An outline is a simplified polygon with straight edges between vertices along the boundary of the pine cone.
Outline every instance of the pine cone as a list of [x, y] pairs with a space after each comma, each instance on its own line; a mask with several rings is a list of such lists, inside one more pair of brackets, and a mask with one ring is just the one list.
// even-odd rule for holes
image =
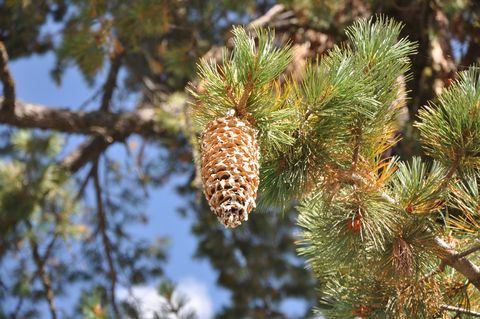
[[236, 227], [248, 219], [248, 215], [255, 206], [255, 202], [259, 181], [259, 149], [256, 138], [257, 133], [251, 124], [232, 115], [211, 121], [204, 130], [202, 137], [202, 156], [201, 171], [203, 187], [208, 203], [220, 222], [230, 229]]

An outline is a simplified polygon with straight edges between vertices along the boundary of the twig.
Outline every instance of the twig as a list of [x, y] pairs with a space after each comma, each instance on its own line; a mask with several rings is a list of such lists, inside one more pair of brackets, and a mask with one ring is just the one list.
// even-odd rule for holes
[[55, 232], [51, 240], [47, 246], [44, 253], [43, 259], [46, 260], [48, 259], [58, 238], [59, 235], [58, 232]]
[[[51, 284], [51, 280], [49, 275], [45, 268], [45, 264], [46, 258], [44, 255], [43, 259], [40, 255], [38, 245], [34, 239], [32, 235], [29, 240], [30, 246], [32, 250], [32, 253], [35, 264], [36, 264], [38, 273], [42, 282], [43, 287], [45, 291], [45, 295], [48, 305], [50, 313], [52, 319], [56, 319], [57, 317], [54, 293]], [[32, 227], [28, 224], [30, 229]]]
[[238, 116], [243, 117], [247, 115], [248, 114], [247, 109], [247, 102], [254, 88], [254, 85], [252, 77], [252, 73], [250, 73], [248, 77], [247, 81], [245, 85], [244, 90], [240, 99], [235, 108], [236, 112], [237, 112]]
[[75, 201], [79, 201], [83, 195], [84, 192], [87, 186], [89, 181], [93, 174], [94, 168], [92, 167], [81, 183], [77, 192], [76, 196], [74, 197], [75, 199]]
[[20, 311], [23, 304], [24, 298], [24, 296], [20, 296], [14, 311], [11, 318], [16, 319]]
[[277, 16], [285, 10], [284, 6], [280, 4], [276, 4], [263, 15], [256, 19], [250, 22], [248, 26], [247, 25], [248, 30], [254, 30], [252, 29], [263, 27], [267, 25], [273, 21]]
[[93, 102], [99, 97], [102, 92], [103, 87], [100, 87], [88, 98], [83, 102], [75, 109], [80, 110], [84, 110], [89, 104]]
[[114, 56], [111, 60], [110, 67], [106, 80], [103, 87], [103, 93], [100, 108], [101, 111], [105, 111], [109, 110], [114, 90], [116, 88], [116, 84], [123, 57], [123, 52], [122, 54], [118, 54]]
[[467, 256], [479, 250], [480, 250], [480, 245], [476, 245], [462, 252], [457, 254], [457, 256], [458, 258], [462, 258]]
[[441, 309], [449, 311], [453, 311], [458, 313], [465, 314], [475, 317], [480, 317], [480, 312], [470, 310], [463, 308], [447, 305], [441, 305]]
[[352, 167], [355, 168], [359, 159], [360, 152], [360, 148], [362, 141], [362, 133], [363, 135], [362, 127], [360, 122], [361, 121], [357, 119], [357, 123], [355, 123], [355, 126], [352, 131], [353, 137], [353, 142], [352, 163]]
[[1, 111], [6, 111], [12, 114], [15, 106], [15, 88], [14, 81], [9, 70], [8, 65], [8, 54], [4, 43], [0, 40], [0, 80], [3, 85], [3, 89], [4, 99], [1, 106]]
[[117, 274], [113, 260], [111, 247], [111, 243], [107, 233], [107, 224], [106, 215], [104, 209], [102, 195], [102, 191], [99, 180], [98, 171], [98, 160], [93, 163], [93, 180], [97, 205], [98, 224], [98, 228], [101, 234], [104, 251], [107, 258], [109, 268], [110, 286], [110, 300], [114, 314], [116, 319], [120, 318], [118, 307], [116, 301], [115, 293], [117, 280]]

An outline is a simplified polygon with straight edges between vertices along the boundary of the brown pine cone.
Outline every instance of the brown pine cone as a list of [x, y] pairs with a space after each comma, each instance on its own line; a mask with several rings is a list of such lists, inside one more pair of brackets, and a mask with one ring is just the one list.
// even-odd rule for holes
[[228, 228], [236, 227], [248, 219], [248, 215], [255, 206], [255, 202], [259, 181], [259, 148], [256, 138], [257, 133], [251, 124], [232, 115], [211, 121], [206, 127], [202, 135], [202, 146], [201, 171], [203, 187], [208, 203], [220, 222]]

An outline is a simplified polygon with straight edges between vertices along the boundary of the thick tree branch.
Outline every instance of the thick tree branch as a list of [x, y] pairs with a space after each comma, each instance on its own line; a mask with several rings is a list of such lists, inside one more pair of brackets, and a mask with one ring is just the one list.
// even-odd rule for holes
[[63, 165], [66, 169], [73, 173], [77, 171], [87, 163], [95, 159], [112, 143], [123, 140], [131, 134], [137, 134], [146, 138], [165, 139], [171, 139], [175, 137], [175, 133], [163, 128], [157, 123], [154, 109], [150, 108], [141, 109], [132, 112], [114, 113], [103, 111], [93, 111], [89, 112], [60, 109], [34, 104], [16, 101], [16, 106], [13, 113], [0, 111], [0, 124], [6, 124], [22, 128], [30, 128], [49, 129], [64, 133], [88, 135], [95, 136], [65, 158]]
[[[66, 109], [60, 109], [34, 104], [16, 101], [14, 114], [9, 114], [0, 110], [0, 124], [6, 124], [15, 126], [21, 128], [34, 128], [55, 130], [61, 132], [88, 135], [99, 135], [112, 141], [119, 135], [137, 134], [146, 137], [154, 137], [171, 136], [168, 131], [158, 126], [155, 120], [155, 112], [151, 109], [144, 109], [131, 112], [115, 113], [99, 111], [83, 112], [85, 111], [73, 111]], [[0, 101], [4, 101], [1, 97]]]
[[4, 98], [0, 110], [8, 112], [12, 112], [15, 105], [15, 89], [14, 82], [8, 67], [8, 55], [4, 43], [0, 40], [0, 80], [3, 85]]
[[95, 161], [93, 165], [93, 180], [95, 191], [97, 206], [98, 226], [101, 236], [104, 250], [107, 260], [109, 268], [110, 288], [110, 301], [114, 313], [116, 318], [120, 318], [120, 314], [118, 308], [115, 295], [117, 279], [117, 274], [113, 259], [112, 252], [112, 248], [110, 240], [107, 233], [107, 223], [106, 216], [103, 204], [102, 194], [102, 190], [100, 185], [98, 173], [98, 161]]

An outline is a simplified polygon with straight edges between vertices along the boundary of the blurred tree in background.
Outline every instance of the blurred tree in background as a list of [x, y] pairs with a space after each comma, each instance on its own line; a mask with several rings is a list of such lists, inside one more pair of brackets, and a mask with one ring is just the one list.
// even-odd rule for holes
[[[480, 4], [473, 0], [350, 0], [250, 1], [178, 0], [94, 0], [54, 0], [48, 1], [4, 0], [0, 6], [0, 77], [4, 90], [0, 113], [0, 240], [0, 318], [39, 318], [38, 306], [47, 304], [50, 318], [136, 318], [141, 315], [135, 305], [122, 302], [116, 295], [119, 286], [128, 287], [159, 277], [166, 283], [161, 267], [167, 262], [165, 238], [152, 242], [137, 241], [134, 234], [126, 230], [127, 224], [148, 222], [140, 212], [142, 203], [151, 187], [161, 187], [175, 174], [189, 175], [189, 181], [178, 189], [185, 199], [183, 212], [194, 221], [192, 232], [198, 239], [197, 256], [208, 260], [218, 272], [218, 284], [232, 292], [231, 301], [217, 314], [218, 318], [288, 318], [279, 305], [288, 298], [301, 298], [310, 307], [316, 303], [315, 280], [295, 251], [297, 213], [290, 207], [281, 213], [268, 206], [258, 210], [253, 219], [235, 231], [225, 230], [216, 220], [198, 191], [198, 175], [194, 166], [196, 132], [192, 131], [187, 86], [190, 81], [200, 91], [201, 84], [195, 76], [199, 57], [221, 61], [221, 47], [232, 49], [231, 28], [235, 24], [275, 29], [279, 44], [292, 43], [293, 61], [286, 71], [294, 79], [300, 79], [307, 59], [321, 57], [330, 48], [347, 40], [344, 29], [357, 19], [381, 13], [405, 24], [401, 36], [417, 42], [417, 54], [412, 55], [411, 79], [405, 82], [408, 99], [398, 123], [398, 133], [403, 138], [393, 151], [404, 158], [422, 154], [413, 122], [419, 110], [451, 83], [457, 72], [478, 61], [480, 54]], [[57, 59], [50, 75], [60, 84], [66, 70], [76, 66], [92, 86], [92, 97], [79, 108], [37, 105], [16, 98], [15, 85], [8, 68], [8, 61], [53, 51]], [[188, 318], [194, 315], [181, 311], [182, 302], [173, 301], [164, 309], [159, 309], [158, 316]], [[76, 298], [77, 308], [66, 314], [58, 313], [58, 299], [61, 295]], [[108, 148], [116, 143], [125, 145], [129, 158], [124, 162], [112, 155]], [[164, 283], [158, 291], [171, 301], [174, 287]], [[141, 138], [141, 145], [134, 147], [130, 142], [135, 134]], [[137, 99], [129, 104], [124, 103], [130, 95]], [[72, 135], [82, 136], [82, 141], [71, 139]], [[97, 83], [100, 74], [106, 77]]]

